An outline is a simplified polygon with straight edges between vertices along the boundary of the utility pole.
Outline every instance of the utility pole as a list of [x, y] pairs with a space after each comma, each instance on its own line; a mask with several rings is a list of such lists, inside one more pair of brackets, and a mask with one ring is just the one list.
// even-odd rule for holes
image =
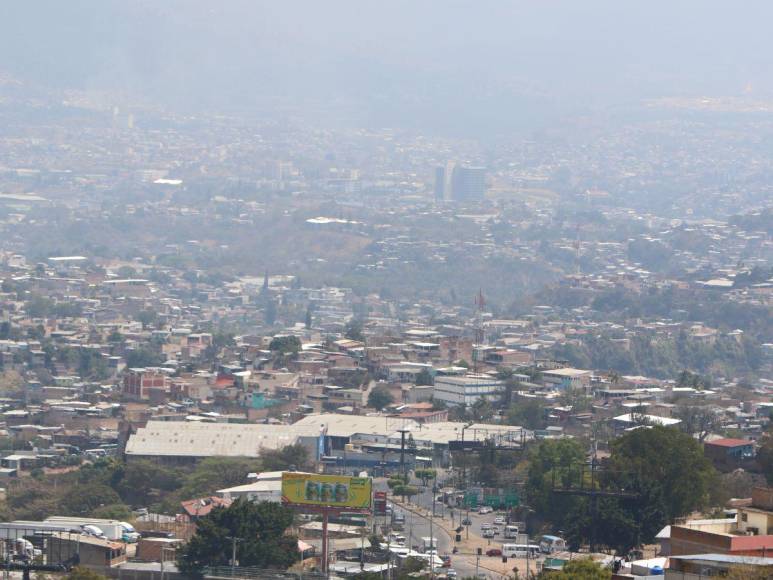
[[361, 571], [364, 571], [364, 547], [365, 531], [365, 527], [364, 525], [361, 531], [361, 546], [360, 563], [360, 567]]
[[402, 473], [404, 477], [406, 476], [405, 453], [406, 434], [411, 430], [402, 427], [399, 431], [401, 437], [400, 460]]
[[232, 542], [232, 549], [231, 570], [231, 574], [232, 578], [235, 577], [236, 562], [237, 548], [237, 544], [243, 540], [239, 537], [233, 536], [227, 536], [227, 539], [230, 539]]
[[430, 576], [431, 580], [434, 580], [435, 576], [435, 558], [437, 554], [437, 549], [436, 542], [434, 537], [433, 514], [431, 514], [430, 517]]
[[432, 495], [432, 513], [433, 517], [435, 516], [435, 512], [436, 494], [437, 489], [436, 484], [433, 479], [432, 491], [431, 489]]

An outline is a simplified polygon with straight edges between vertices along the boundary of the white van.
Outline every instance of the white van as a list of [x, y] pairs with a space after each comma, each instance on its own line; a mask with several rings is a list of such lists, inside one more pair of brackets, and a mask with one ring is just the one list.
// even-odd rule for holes
[[506, 525], [504, 528], [504, 538], [509, 539], [517, 539], [519, 532], [519, 527], [515, 525]]

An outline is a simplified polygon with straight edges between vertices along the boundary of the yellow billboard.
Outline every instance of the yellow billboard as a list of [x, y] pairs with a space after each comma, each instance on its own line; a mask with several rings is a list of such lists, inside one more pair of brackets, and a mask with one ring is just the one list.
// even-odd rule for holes
[[357, 509], [371, 509], [372, 482], [371, 478], [329, 475], [321, 475], [306, 473], [284, 472], [282, 476], [282, 501], [287, 504], [294, 505], [324, 506]]

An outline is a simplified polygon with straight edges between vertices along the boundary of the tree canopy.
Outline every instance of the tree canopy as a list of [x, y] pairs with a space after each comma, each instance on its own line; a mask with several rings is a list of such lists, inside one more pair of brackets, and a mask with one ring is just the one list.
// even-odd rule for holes
[[546, 425], [545, 412], [545, 404], [541, 400], [534, 398], [527, 398], [519, 397], [515, 401], [507, 410], [506, 418], [508, 424], [519, 426], [529, 429], [544, 429]]
[[368, 395], [367, 405], [379, 411], [383, 409], [394, 402], [394, 399], [387, 386], [380, 385], [373, 388]]
[[300, 351], [301, 345], [300, 339], [297, 336], [291, 335], [289, 336], [277, 336], [273, 338], [269, 344], [269, 350], [283, 354], [294, 354]]
[[252, 566], [285, 569], [299, 560], [297, 538], [285, 533], [292, 523], [293, 515], [290, 510], [276, 503], [265, 502], [255, 503], [241, 498], [226, 508], [216, 508], [207, 516], [198, 521], [196, 532], [189, 542], [178, 551], [178, 567], [182, 573], [199, 578], [205, 567], [230, 565], [232, 553], [232, 538], [236, 538], [236, 559], [239, 566]]
[[591, 485], [584, 447], [578, 441], [567, 439], [543, 442], [530, 454], [527, 484], [528, 500], [531, 507], [555, 528], [564, 530], [571, 546], [575, 548], [591, 540], [623, 553], [640, 544], [653, 541], [655, 535], [666, 524], [708, 505], [709, 496], [717, 481], [717, 473], [703, 454], [701, 446], [693, 437], [674, 428], [650, 426], [628, 432], [612, 442], [610, 457], [601, 463], [593, 486], [625, 493], [619, 497], [605, 497], [598, 500], [598, 523], [592, 527], [590, 502], [585, 497], [556, 493], [559, 488], [574, 488], [582, 484], [587, 487]]
[[770, 430], [765, 433], [761, 439], [760, 446], [757, 453], [757, 461], [762, 473], [766, 479], [769, 485], [773, 485], [773, 434]]
[[552, 580], [608, 580], [612, 578], [612, 571], [603, 567], [589, 558], [581, 558], [583, 559], [572, 560], [568, 562], [563, 566], [562, 570], [556, 573], [550, 573], [548, 577]]

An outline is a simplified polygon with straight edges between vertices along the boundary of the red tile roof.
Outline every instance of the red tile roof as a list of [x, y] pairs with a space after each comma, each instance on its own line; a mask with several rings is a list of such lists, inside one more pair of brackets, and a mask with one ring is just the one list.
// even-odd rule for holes
[[734, 447], [750, 445], [754, 442], [748, 440], [739, 439], [731, 438], [724, 438], [722, 439], [718, 439], [706, 442], [707, 445], [710, 445], [724, 447]]

